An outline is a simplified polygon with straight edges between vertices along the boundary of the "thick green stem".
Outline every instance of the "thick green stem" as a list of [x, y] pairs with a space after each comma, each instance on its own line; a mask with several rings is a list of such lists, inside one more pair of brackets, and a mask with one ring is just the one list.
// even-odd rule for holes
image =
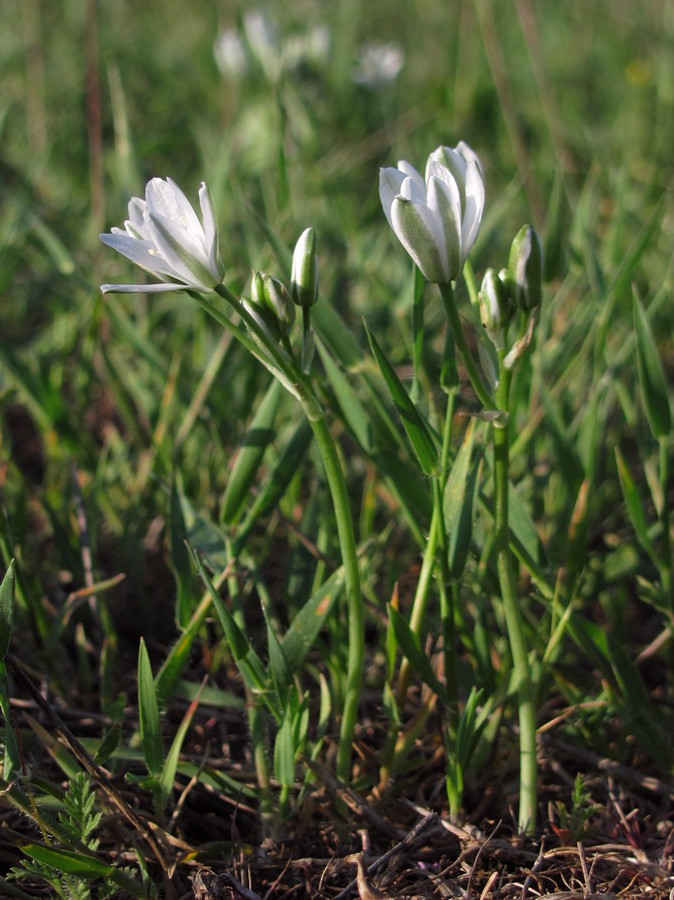
[[471, 383], [477, 395], [485, 410], [491, 410], [494, 406], [494, 400], [485, 386], [466, 341], [465, 336], [456, 305], [453, 290], [451, 283], [438, 285], [443, 301], [448, 321], [454, 340]]
[[[516, 587], [512, 555], [510, 551], [508, 517], [509, 463], [509, 430], [506, 416], [505, 423], [493, 426], [495, 506], [495, 534], [498, 557], [497, 566], [514, 669], [514, 679], [518, 702], [520, 741], [520, 799], [518, 825], [522, 833], [532, 833], [536, 828], [537, 794], [536, 725], [535, 695]], [[510, 373], [501, 366], [497, 400], [498, 408], [508, 414]]]
[[357, 554], [348, 494], [337, 450], [325, 418], [310, 419], [317, 446], [322, 458], [332, 498], [345, 577], [348, 623], [348, 651], [346, 683], [336, 770], [337, 777], [347, 783], [351, 780], [352, 741], [357, 720], [362, 687], [364, 648], [364, 617]]

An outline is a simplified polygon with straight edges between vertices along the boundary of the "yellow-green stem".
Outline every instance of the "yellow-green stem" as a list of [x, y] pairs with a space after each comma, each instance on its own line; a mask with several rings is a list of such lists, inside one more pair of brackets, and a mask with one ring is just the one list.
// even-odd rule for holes
[[670, 611], [674, 614], [674, 581], [672, 569], [672, 556], [669, 507], [667, 499], [669, 486], [669, 436], [659, 437], [659, 472], [661, 495], [661, 502], [660, 519], [662, 538], [662, 552], [663, 564], [661, 574], [662, 587], [670, 606]]
[[247, 333], [233, 324], [211, 300], [201, 295], [195, 295], [200, 304], [222, 325], [232, 331], [236, 338], [257, 357], [261, 359], [299, 400], [310, 424], [324, 465], [332, 500], [345, 578], [348, 624], [348, 647], [345, 695], [337, 758], [336, 775], [343, 781], [350, 782], [352, 744], [358, 714], [362, 685], [364, 650], [364, 609], [360, 586], [357, 552], [347, 489], [337, 449], [319, 402], [308, 377], [293, 358], [273, 341], [250, 315], [240, 301], [225, 285], [221, 284], [215, 290], [239, 315], [262, 347], [262, 351]]
[[472, 386], [485, 410], [493, 409], [494, 403], [493, 399], [486, 387], [471, 354], [467, 344], [455, 301], [453, 289], [451, 283], [438, 285], [442, 298], [448, 322], [458, 350]]
[[[507, 416], [504, 423], [495, 424], [493, 428], [494, 464], [495, 535], [498, 557], [497, 566], [506, 620], [506, 624], [513, 663], [518, 705], [520, 754], [520, 800], [518, 822], [521, 833], [532, 833], [536, 827], [537, 797], [536, 721], [535, 695], [517, 592], [509, 539], [508, 509], [509, 471], [509, 431]], [[497, 399], [498, 408], [507, 414], [509, 406], [510, 373], [501, 365]]]
[[357, 720], [362, 686], [364, 650], [364, 616], [356, 546], [348, 494], [337, 450], [325, 417], [310, 421], [318, 449], [325, 469], [332, 500], [345, 575], [348, 624], [348, 649], [346, 682], [343, 712], [337, 757], [336, 774], [339, 779], [346, 782], [351, 781], [351, 765], [353, 737]]

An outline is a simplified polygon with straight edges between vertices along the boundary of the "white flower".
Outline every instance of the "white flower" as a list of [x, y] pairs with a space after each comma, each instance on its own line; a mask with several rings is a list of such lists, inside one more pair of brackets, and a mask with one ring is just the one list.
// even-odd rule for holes
[[439, 147], [428, 157], [424, 179], [412, 165], [405, 161], [400, 161], [397, 168], [384, 168], [380, 170], [379, 194], [386, 217], [393, 230], [426, 279], [432, 283], [446, 283], [457, 278], [461, 271], [465, 260], [478, 235], [484, 204], [485, 194], [481, 167], [477, 156], [465, 143], [461, 142], [455, 148]]
[[402, 69], [405, 61], [404, 51], [396, 43], [365, 43], [358, 52], [358, 67], [352, 77], [355, 82], [370, 87], [379, 87], [395, 80]]
[[281, 45], [277, 30], [266, 14], [261, 9], [252, 9], [245, 13], [243, 21], [245, 36], [253, 56], [257, 59], [269, 81], [275, 83], [280, 77], [282, 65], [281, 50]]
[[221, 73], [224, 77], [239, 78], [245, 75], [249, 69], [247, 51], [242, 39], [235, 29], [226, 29], [221, 32], [216, 39], [214, 46], [214, 58]]
[[100, 241], [116, 250], [153, 276], [163, 280], [161, 284], [126, 285], [105, 284], [101, 286], [102, 292], [143, 293], [191, 289], [202, 292], [210, 292], [223, 281], [225, 269], [219, 254], [217, 227], [214, 204], [206, 184], [202, 183], [199, 194], [203, 226], [185, 195], [171, 179], [154, 178], [146, 186], [145, 200], [135, 197], [128, 203], [129, 216], [124, 229], [113, 227], [110, 234], [100, 234]]

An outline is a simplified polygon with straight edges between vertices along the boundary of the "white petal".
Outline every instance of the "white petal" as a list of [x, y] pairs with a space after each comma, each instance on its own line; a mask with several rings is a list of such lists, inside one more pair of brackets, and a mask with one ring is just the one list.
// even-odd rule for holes
[[154, 242], [140, 240], [124, 234], [116, 233], [114, 234], [100, 234], [100, 241], [115, 250], [149, 273], [155, 275], [167, 275], [171, 277], [178, 277], [176, 271], [165, 259], [158, 255]]
[[148, 217], [159, 215], [175, 222], [176, 226], [180, 223], [183, 228], [196, 235], [203, 236], [203, 229], [191, 205], [182, 190], [170, 179], [165, 180], [158, 178], [153, 178], [146, 187], [146, 197]]
[[200, 290], [212, 290], [221, 280], [218, 273], [212, 273], [202, 247], [194, 246], [192, 252], [190, 248], [190, 243], [195, 243], [186, 239], [186, 234], [181, 232], [176, 233], [175, 223], [160, 216], [156, 215], [150, 218], [150, 227], [156, 246], [166, 260], [178, 274], [179, 279]]
[[465, 142], [461, 141], [456, 145], [455, 151], [462, 156], [467, 163], [475, 162], [481, 175], [483, 175], [483, 170], [478, 156]]
[[451, 147], [441, 146], [431, 153], [427, 161], [426, 170], [426, 181], [433, 174], [437, 172], [438, 166], [445, 168], [456, 181], [460, 191], [462, 192], [465, 178], [466, 162], [464, 158]]
[[400, 188], [405, 177], [403, 173], [397, 169], [392, 167], [380, 168], [379, 185], [379, 194], [383, 210], [390, 226], [393, 227], [391, 217], [391, 206], [394, 199], [400, 192]]
[[445, 283], [449, 280], [443, 234], [441, 224], [436, 215], [421, 201], [411, 201], [398, 197], [392, 203], [392, 222], [395, 233], [426, 279], [432, 283]]
[[[463, 260], [461, 240], [461, 211], [457, 186], [451, 177], [446, 180], [432, 175], [428, 185], [428, 201], [430, 209], [435, 213], [441, 225], [445, 268], [449, 281], [458, 278]], [[444, 172], [448, 174], [447, 170], [443, 168]]]
[[104, 284], [99, 287], [103, 294], [110, 293], [155, 293], [171, 291], [183, 291], [187, 289], [186, 285], [171, 283], [156, 283], [152, 284], [129, 285], [125, 284]]
[[471, 160], [467, 166], [465, 188], [465, 201], [462, 226], [462, 251], [464, 260], [475, 243], [480, 228], [485, 200], [485, 193], [484, 184], [478, 162]]
[[400, 195], [406, 199], [412, 201], [418, 201], [426, 204], [426, 185], [422, 182], [420, 183], [413, 178], [408, 176], [404, 180], [400, 189]]
[[425, 189], [425, 185], [424, 180], [415, 167], [405, 160], [398, 160], [398, 169], [415, 182], [422, 193]]
[[[180, 222], [157, 214], [151, 214], [148, 220], [148, 232], [161, 256], [165, 258], [170, 265], [180, 271], [188, 259], [194, 259], [205, 268], [209, 268], [209, 262], [205, 247], [205, 241], [199, 241], [194, 234], [183, 228]], [[188, 264], [191, 272], [191, 263]]]
[[224, 277], [225, 270], [219, 253], [218, 230], [215, 206], [211, 195], [206, 184], [202, 182], [199, 193], [200, 205], [202, 212], [206, 245], [205, 248], [208, 254], [209, 266], [212, 273]]

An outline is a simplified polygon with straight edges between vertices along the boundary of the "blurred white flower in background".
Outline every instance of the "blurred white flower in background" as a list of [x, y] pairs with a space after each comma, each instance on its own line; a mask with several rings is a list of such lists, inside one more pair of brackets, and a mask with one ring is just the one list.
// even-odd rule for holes
[[357, 83], [369, 87], [379, 87], [389, 83], [397, 78], [403, 67], [405, 60], [405, 54], [401, 47], [394, 43], [365, 43], [360, 49], [358, 55], [358, 66], [353, 75], [353, 80]]
[[214, 57], [219, 70], [224, 77], [239, 78], [245, 75], [249, 69], [248, 52], [238, 31], [234, 29], [225, 29], [218, 34], [214, 46]]
[[315, 25], [303, 32], [299, 32], [289, 36], [286, 40], [283, 47], [283, 56], [284, 64], [287, 69], [295, 69], [306, 63], [319, 64], [326, 60], [330, 52], [331, 36], [330, 29], [323, 25]]
[[304, 65], [319, 66], [329, 57], [331, 38], [330, 29], [324, 25], [313, 25], [282, 38], [273, 22], [265, 12], [258, 8], [253, 8], [244, 15], [241, 29], [228, 28], [221, 31], [214, 42], [214, 57], [221, 74], [227, 78], [241, 78], [258, 66], [271, 83], [277, 82], [283, 71], [299, 70]]

